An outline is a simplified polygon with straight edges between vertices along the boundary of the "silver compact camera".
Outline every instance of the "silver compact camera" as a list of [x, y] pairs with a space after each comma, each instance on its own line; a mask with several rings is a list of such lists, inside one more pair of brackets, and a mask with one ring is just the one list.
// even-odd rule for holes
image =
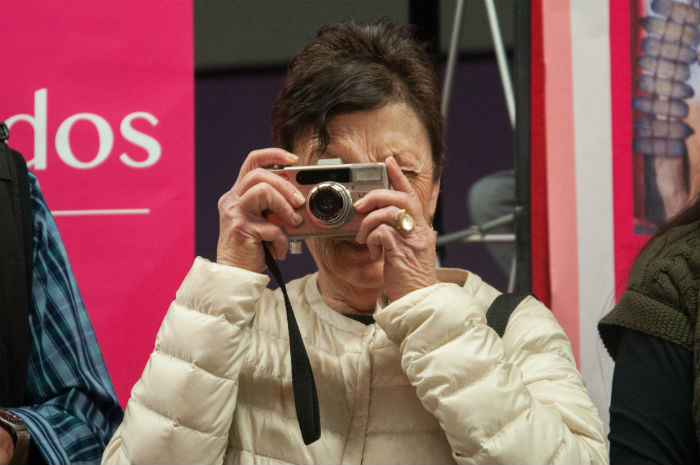
[[385, 164], [380, 162], [368, 163], [344, 164], [341, 159], [321, 159], [317, 165], [295, 166], [269, 170], [295, 185], [306, 199], [305, 206], [296, 211], [304, 217], [304, 222], [297, 228], [282, 223], [276, 214], [270, 215], [267, 219], [281, 225], [291, 239], [296, 240], [317, 237], [356, 235], [360, 224], [365, 215], [357, 213], [353, 206], [355, 202], [372, 190], [390, 188]]

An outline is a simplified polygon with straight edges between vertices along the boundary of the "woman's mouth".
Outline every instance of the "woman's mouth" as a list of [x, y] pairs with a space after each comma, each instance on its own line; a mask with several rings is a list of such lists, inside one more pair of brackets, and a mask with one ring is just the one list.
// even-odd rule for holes
[[353, 240], [346, 240], [348, 241], [343, 241], [343, 245], [359, 252], [365, 252], [369, 251], [366, 244], [360, 244], [360, 243]]
[[340, 241], [339, 245], [350, 249], [354, 251], [359, 253], [362, 252], [368, 252], [368, 248], [365, 244], [361, 244], [357, 242], [353, 239], [348, 239]]

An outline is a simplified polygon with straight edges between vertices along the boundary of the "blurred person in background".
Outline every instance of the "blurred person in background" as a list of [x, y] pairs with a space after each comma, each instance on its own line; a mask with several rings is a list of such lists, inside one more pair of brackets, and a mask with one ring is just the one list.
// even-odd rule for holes
[[98, 463], [104, 448], [124, 416], [115, 393], [57, 227], [33, 173], [29, 171], [21, 154], [9, 148], [5, 142], [9, 135], [5, 124], [0, 122], [0, 464], [43, 463], [53, 464]]
[[599, 334], [615, 363], [610, 410], [610, 462], [621, 464], [638, 464], [643, 463], [676, 464], [700, 463], [699, 443], [700, 433], [700, 330], [698, 326], [700, 281], [700, 202], [697, 196], [694, 201], [657, 231], [645, 245], [635, 260], [629, 276], [626, 289], [616, 306], [599, 322]]

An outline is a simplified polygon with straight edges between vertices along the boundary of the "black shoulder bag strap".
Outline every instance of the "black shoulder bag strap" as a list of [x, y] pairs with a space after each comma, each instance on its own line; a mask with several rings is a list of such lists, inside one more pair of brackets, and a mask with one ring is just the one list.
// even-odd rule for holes
[[32, 221], [27, 166], [21, 154], [9, 148], [4, 141], [8, 138], [7, 126], [0, 122], [0, 406], [6, 407], [19, 406], [23, 404], [26, 383], [29, 346], [29, 326], [28, 319], [31, 294], [32, 266]]
[[317, 392], [313, 374], [305, 347], [292, 308], [281, 273], [268, 249], [267, 245], [263, 244], [266, 265], [277, 282], [283, 294], [284, 298], [288, 326], [292, 375], [293, 394], [298, 421], [304, 443], [308, 445], [320, 438], [321, 430]]
[[500, 337], [502, 337], [504, 333], [511, 314], [520, 303], [523, 300], [528, 296], [533, 294], [527, 293], [503, 293], [496, 298], [491, 304], [486, 314], [487, 322], [488, 326], [495, 330]]

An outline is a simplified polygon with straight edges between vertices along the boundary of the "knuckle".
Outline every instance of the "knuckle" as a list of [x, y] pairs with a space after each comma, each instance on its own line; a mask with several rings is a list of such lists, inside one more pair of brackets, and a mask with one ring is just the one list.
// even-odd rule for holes
[[251, 187], [248, 192], [252, 195], [259, 196], [265, 196], [269, 195], [271, 189], [269, 185], [268, 184], [264, 182], [260, 182]]
[[249, 152], [247, 158], [250, 159], [254, 159], [260, 156], [263, 152], [263, 150], [261, 149], [256, 149]]
[[261, 196], [263, 196], [268, 203], [268, 206], [272, 200], [274, 196], [274, 188], [269, 184], [265, 182], [261, 182], [263, 183], [258, 184]]
[[284, 247], [288, 247], [288, 239], [285, 233], [283, 232], [281, 227], [277, 226], [276, 225], [275, 242]]
[[219, 199], [217, 205], [219, 212], [223, 212], [224, 211], [229, 200], [229, 196], [228, 193], [224, 193]]
[[265, 168], [259, 167], [252, 169], [249, 175], [250, 177], [255, 180], [263, 180], [268, 172]]
[[394, 228], [386, 223], [382, 223], [377, 227], [377, 232], [380, 234], [385, 235], [389, 233], [394, 230]]

